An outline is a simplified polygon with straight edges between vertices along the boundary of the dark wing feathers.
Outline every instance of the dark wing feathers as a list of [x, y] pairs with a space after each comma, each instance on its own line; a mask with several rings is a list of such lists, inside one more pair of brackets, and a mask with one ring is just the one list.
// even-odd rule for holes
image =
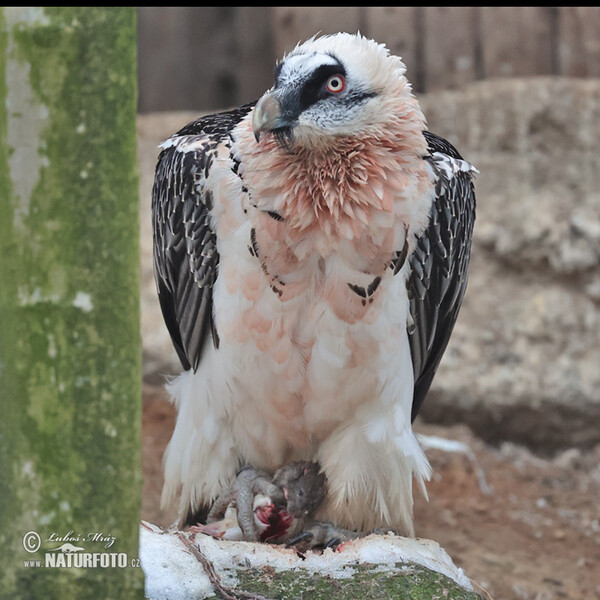
[[[415, 381], [412, 415], [414, 419], [427, 393], [452, 333], [466, 288], [472, 233], [475, 217], [475, 196], [470, 172], [458, 171], [450, 179], [443, 170], [437, 168], [432, 156], [427, 158], [438, 172], [439, 176], [436, 199], [432, 211], [429, 226], [418, 240], [415, 250], [409, 259], [411, 270], [407, 283], [412, 321], [409, 326], [409, 336]], [[424, 132], [429, 146], [430, 154], [439, 153], [454, 159], [462, 160], [461, 156], [449, 142], [428, 132]]]
[[164, 319], [184, 369], [197, 369], [204, 344], [211, 332], [214, 344], [218, 346], [218, 336], [214, 325], [212, 306], [212, 287], [216, 278], [219, 260], [216, 235], [211, 223], [212, 195], [205, 183], [213, 163], [213, 156], [218, 144], [227, 140], [232, 129], [250, 111], [252, 104], [235, 110], [203, 117], [181, 129], [159, 155], [154, 184], [152, 205], [154, 233], [154, 269], [159, 299]]

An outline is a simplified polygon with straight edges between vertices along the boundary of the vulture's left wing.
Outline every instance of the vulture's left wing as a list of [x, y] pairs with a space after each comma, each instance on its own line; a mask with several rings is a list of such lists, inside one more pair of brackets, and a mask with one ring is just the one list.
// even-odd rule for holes
[[210, 332], [214, 343], [218, 347], [218, 338], [213, 319], [212, 289], [217, 276], [219, 258], [216, 233], [212, 223], [212, 210], [215, 199], [208, 181], [219, 144], [228, 143], [230, 132], [251, 109], [251, 104], [232, 111], [203, 117], [185, 127], [163, 143], [156, 170], [152, 203], [154, 235], [154, 270], [159, 299], [164, 319], [184, 369], [197, 369], [205, 342]]
[[466, 162], [449, 142], [429, 132], [424, 132], [431, 153], [427, 158], [438, 176], [436, 195], [428, 227], [419, 238], [415, 249], [409, 259], [411, 271], [407, 282], [412, 322], [409, 326], [409, 337], [415, 380], [412, 415], [414, 419], [428, 391], [454, 327], [466, 288], [473, 227], [475, 218], [475, 197], [472, 177], [476, 169]]

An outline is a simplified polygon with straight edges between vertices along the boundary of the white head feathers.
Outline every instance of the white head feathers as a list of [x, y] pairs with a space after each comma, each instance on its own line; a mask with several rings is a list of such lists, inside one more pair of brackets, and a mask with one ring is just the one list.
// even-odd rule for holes
[[360, 34], [338, 33], [318, 37], [314, 36], [304, 42], [298, 44], [294, 49], [284, 56], [283, 61], [291, 57], [299, 55], [309, 55], [313, 53], [332, 54], [341, 61], [344, 65], [357, 79], [370, 82], [375, 92], [382, 93], [395, 80], [404, 79], [406, 68], [401, 58], [390, 54], [389, 49], [383, 44], [379, 43]]
[[[400, 57], [391, 55], [386, 46], [358, 34], [339, 33], [310, 39], [298, 45], [278, 63], [275, 73], [275, 85], [268, 93], [279, 106], [274, 128], [282, 132], [292, 132], [294, 139], [302, 145], [327, 145], [332, 136], [345, 136], [382, 135], [388, 130], [394, 120], [409, 114], [420, 122], [418, 130], [424, 129], [424, 119], [405, 76], [406, 68]], [[335, 79], [336, 90], [327, 85]]]

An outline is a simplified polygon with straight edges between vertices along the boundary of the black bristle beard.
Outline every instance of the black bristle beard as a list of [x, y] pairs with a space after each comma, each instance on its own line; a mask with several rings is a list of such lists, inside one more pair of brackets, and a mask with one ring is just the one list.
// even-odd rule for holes
[[292, 127], [281, 127], [273, 130], [273, 134], [278, 147], [289, 154], [294, 154], [296, 151], [294, 147], [295, 143], [294, 135]]

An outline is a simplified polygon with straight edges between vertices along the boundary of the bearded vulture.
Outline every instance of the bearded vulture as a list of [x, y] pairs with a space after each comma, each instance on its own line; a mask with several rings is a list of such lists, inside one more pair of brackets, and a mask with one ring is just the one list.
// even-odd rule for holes
[[159, 300], [167, 327], [184, 371], [167, 386], [179, 416], [165, 455], [164, 504], [180, 493], [181, 522], [196, 522], [246, 464], [270, 473], [295, 460], [316, 461], [327, 478], [327, 496], [318, 513], [319, 520], [358, 532], [386, 526], [413, 536], [412, 477], [424, 492], [431, 468], [410, 426], [430, 387], [453, 328], [465, 292], [475, 210], [472, 167], [448, 141], [426, 131], [424, 116], [406, 78], [404, 63], [380, 44], [359, 35], [342, 33], [309, 39], [285, 56], [275, 67], [273, 86], [258, 101], [230, 111], [198, 118], [161, 144], [153, 192], [154, 264]]

